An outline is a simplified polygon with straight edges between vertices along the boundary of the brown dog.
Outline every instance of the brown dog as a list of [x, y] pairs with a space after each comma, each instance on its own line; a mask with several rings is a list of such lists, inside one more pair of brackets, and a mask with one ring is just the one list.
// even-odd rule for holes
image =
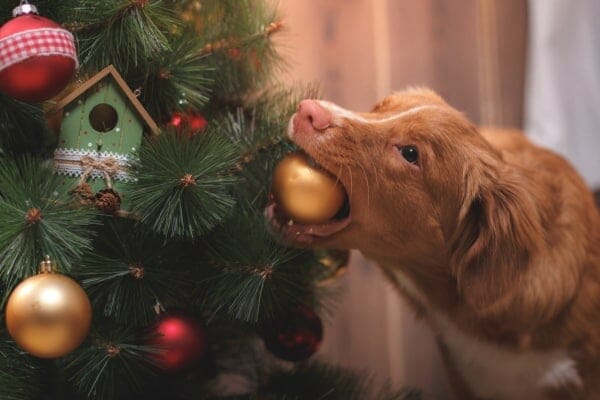
[[[360, 250], [379, 265], [436, 332], [458, 400], [600, 399], [600, 217], [591, 194], [580, 177], [563, 158], [532, 144], [518, 132], [482, 132], [430, 90], [414, 89], [388, 96], [369, 113], [354, 113], [326, 101], [303, 100], [289, 126], [289, 137], [342, 182], [348, 193], [350, 209], [349, 216], [321, 225], [289, 225], [273, 216], [273, 223], [296, 245]], [[267, 213], [277, 215], [272, 206]]]

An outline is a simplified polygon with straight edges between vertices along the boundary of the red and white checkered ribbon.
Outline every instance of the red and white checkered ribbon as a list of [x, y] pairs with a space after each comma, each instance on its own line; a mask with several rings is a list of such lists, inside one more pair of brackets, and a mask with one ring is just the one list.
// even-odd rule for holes
[[59, 28], [41, 28], [21, 32], [8, 36], [0, 40], [0, 71], [22, 61], [34, 56], [42, 56], [61, 55], [73, 59], [78, 67], [78, 62], [74, 39], [73, 35], [69, 31]]

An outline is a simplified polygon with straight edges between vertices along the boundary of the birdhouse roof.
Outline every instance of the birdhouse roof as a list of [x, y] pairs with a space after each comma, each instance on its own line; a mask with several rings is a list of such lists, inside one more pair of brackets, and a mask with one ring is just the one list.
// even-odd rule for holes
[[107, 76], [111, 75], [114, 80], [133, 106], [139, 115], [147, 125], [153, 134], [155, 135], [159, 133], [159, 129], [157, 125], [140, 102], [119, 73], [112, 65], [109, 65], [65, 97], [57, 102], [50, 112], [51, 113], [61, 110]]

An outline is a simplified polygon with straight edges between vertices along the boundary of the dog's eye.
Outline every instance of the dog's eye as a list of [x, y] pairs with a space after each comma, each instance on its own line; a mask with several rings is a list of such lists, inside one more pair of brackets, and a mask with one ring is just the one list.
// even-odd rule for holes
[[399, 150], [402, 156], [409, 162], [413, 164], [417, 164], [419, 156], [418, 151], [418, 149], [414, 146], [410, 145], [408, 146], [400, 147]]

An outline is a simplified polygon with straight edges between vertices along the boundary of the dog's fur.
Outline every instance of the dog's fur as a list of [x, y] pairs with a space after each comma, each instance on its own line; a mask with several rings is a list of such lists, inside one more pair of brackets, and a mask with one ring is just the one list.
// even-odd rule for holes
[[[356, 249], [377, 262], [389, 278], [435, 330], [458, 399], [522, 400], [547, 399], [600, 399], [600, 218], [591, 193], [572, 167], [558, 155], [534, 145], [518, 132], [480, 130], [433, 92], [425, 89], [413, 89], [388, 96], [369, 113], [353, 113], [325, 101], [316, 102], [318, 113], [307, 118], [298, 112], [290, 122], [290, 138], [326, 169], [338, 177], [348, 192], [351, 214], [345, 223], [327, 230], [325, 226], [277, 225], [295, 244], [344, 249]], [[416, 146], [420, 155], [417, 163], [408, 163], [399, 150], [409, 145]]]

